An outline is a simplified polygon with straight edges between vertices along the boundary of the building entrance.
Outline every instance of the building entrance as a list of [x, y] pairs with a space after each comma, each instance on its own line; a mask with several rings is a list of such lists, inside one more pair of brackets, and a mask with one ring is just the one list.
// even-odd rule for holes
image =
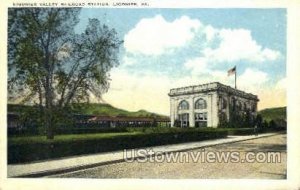
[[180, 127], [189, 127], [189, 114], [187, 113], [182, 113], [184, 114], [179, 114]]
[[205, 113], [195, 113], [195, 127], [207, 127], [207, 112], [203, 112]]

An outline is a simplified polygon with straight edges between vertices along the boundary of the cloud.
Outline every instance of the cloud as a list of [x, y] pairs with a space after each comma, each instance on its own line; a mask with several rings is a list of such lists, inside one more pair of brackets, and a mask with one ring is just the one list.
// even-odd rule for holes
[[219, 39], [220, 42], [218, 46], [215, 48], [208, 47], [203, 50], [204, 57], [205, 57], [212, 62], [226, 62], [247, 61], [259, 63], [267, 61], [274, 61], [280, 57], [280, 52], [266, 48], [264, 48], [260, 45], [252, 38], [251, 31], [244, 29], [220, 29], [213, 36]]
[[210, 42], [211, 41], [216, 37], [217, 33], [218, 30], [213, 27], [209, 25], [205, 26], [203, 31], [206, 37], [206, 40]]
[[[262, 108], [279, 105], [284, 105], [286, 100], [284, 86], [286, 79], [279, 80], [276, 85], [272, 84], [269, 74], [259, 69], [260, 65], [265, 63], [278, 61], [282, 55], [280, 52], [269, 47], [265, 47], [258, 42], [252, 35], [250, 30], [239, 28], [234, 29], [222, 28], [216, 28], [210, 25], [203, 25], [200, 20], [194, 19], [187, 16], [182, 16], [174, 20], [169, 21], [159, 14], [153, 17], [141, 19], [124, 37], [124, 44], [125, 52], [122, 59], [122, 64], [124, 67], [115, 68], [111, 73], [111, 89], [102, 97], [108, 102], [117, 107], [133, 111], [141, 109], [169, 115], [169, 100], [168, 93], [171, 88], [202, 84], [216, 81], [234, 87], [234, 76], [227, 77], [227, 69], [234, 64], [240, 68], [246, 68], [242, 74], [237, 76], [237, 85], [238, 89], [259, 95], [260, 100], [259, 107]], [[152, 63], [156, 63], [155, 67]], [[173, 72], [172, 70], [181, 72]], [[244, 64], [240, 67], [239, 64]]]
[[[226, 85], [228, 85], [234, 87], [234, 76], [228, 76], [226, 71], [222, 70], [212, 69], [205, 67], [207, 66], [205, 62], [205, 59], [204, 61], [200, 58], [192, 60], [186, 62], [185, 66], [189, 69], [189, 67], [194, 69], [191, 73], [190, 78], [197, 79], [198, 84], [206, 83], [211, 82], [220, 82]], [[249, 68], [247, 68], [241, 75], [237, 77], [237, 85], [239, 89], [249, 92], [253, 92], [254, 93], [258, 92], [258, 89], [264, 89], [264, 88], [269, 80], [269, 78], [268, 74], [264, 72], [257, 69]], [[196, 80], [189, 79], [189, 80], [194, 81]], [[188, 83], [188, 80], [185, 81]]]
[[[192, 59], [187, 61], [184, 65], [186, 69], [190, 70], [191, 74], [191, 78], [196, 79], [197, 83], [195, 85], [204, 83], [215, 82], [222, 82], [223, 84], [230, 85], [234, 84], [234, 79], [233, 77], [229, 77], [227, 76], [227, 72], [223, 70], [219, 70], [211, 68], [207, 62], [206, 58], [200, 57], [198, 58]], [[188, 79], [192, 81], [194, 80], [190, 79]], [[189, 80], [185, 81], [188, 82], [188, 81]]]
[[189, 70], [191, 70], [191, 72], [195, 75], [205, 73], [209, 72], [208, 71], [207, 65], [207, 61], [206, 59], [202, 57], [198, 57], [198, 58], [191, 59], [184, 63], [185, 68]]
[[159, 55], [165, 53], [172, 48], [180, 47], [184, 45], [193, 38], [197, 29], [202, 25], [199, 20], [191, 19], [187, 16], [183, 16], [171, 22], [166, 21], [160, 14], [152, 18], [146, 18], [139, 21], [134, 28], [127, 33], [124, 38], [124, 46], [127, 52], [136, 53], [140, 53], [148, 55]]
[[[136, 111], [142, 109], [162, 114], [169, 115], [169, 98], [168, 94], [170, 89], [174, 88], [207, 83], [217, 81], [229, 86], [234, 87], [234, 77], [228, 77], [226, 72], [217, 70], [212, 70], [206, 75], [189, 75], [179, 78], [173, 78], [163, 75], [157, 75], [157, 73], [148, 73], [140, 74], [127, 72], [125, 68], [114, 68], [111, 73], [111, 86], [108, 92], [103, 95], [103, 99], [114, 106], [131, 111]], [[269, 78], [268, 74], [257, 69], [247, 68], [237, 79], [237, 85], [238, 89], [258, 95], [260, 101], [258, 105], [260, 109], [277, 106], [286, 106], [286, 93], [285, 89], [281, 88], [283, 86], [285, 79], [279, 80], [276, 86], [280, 87], [280, 90], [269, 85]]]
[[133, 58], [128, 56], [129, 55], [124, 55], [122, 61], [122, 63], [126, 66], [130, 65], [134, 65], [136, 60], [136, 59]]
[[[170, 89], [180, 87], [193, 85], [197, 85], [210, 82], [210, 78], [204, 77], [198, 77], [194, 75], [190, 75], [180, 78], [171, 78], [167, 76], [163, 75], [157, 75], [157, 73], [146, 73], [140, 74], [136, 73], [132, 73], [127, 72], [125, 68], [114, 68], [111, 72], [111, 83], [109, 91], [101, 97], [106, 101], [117, 107], [128, 110], [132, 111], [136, 111], [141, 109], [145, 109], [149, 111], [164, 114], [169, 115], [169, 98], [168, 94]], [[215, 77], [225, 78], [226, 74], [219, 72]]]
[[262, 71], [256, 69], [248, 68], [244, 71], [244, 73], [238, 77], [237, 78], [237, 84], [239, 88], [248, 92], [256, 93], [261, 90], [265, 88], [266, 83], [269, 81], [269, 77], [268, 74]]
[[137, 111], [143, 109], [153, 112], [164, 114], [169, 114], [169, 100], [168, 93], [170, 89], [170, 85], [171, 83], [168, 77], [164, 76], [157, 76], [153, 74], [149, 74], [141, 75], [134, 73], [130, 73], [123, 69], [115, 68], [111, 73], [111, 82], [110, 89], [107, 93], [103, 95], [103, 99], [116, 107], [132, 111]]
[[141, 19], [136, 25], [136, 26], [127, 33], [124, 38], [124, 46], [127, 52], [134, 54], [138, 53], [148, 55], [161, 55], [174, 52], [174, 48], [183, 48], [191, 44], [201, 44], [199, 51], [199, 57], [205, 58], [208, 63], [218, 63], [244, 61], [246, 62], [259, 63], [277, 60], [282, 55], [279, 51], [268, 48], [261, 45], [253, 38], [250, 30], [240, 28], [236, 29], [216, 28], [210, 25], [203, 25], [200, 20], [192, 19], [187, 16], [183, 16], [170, 22], [160, 15], [156, 15], [155, 17]]

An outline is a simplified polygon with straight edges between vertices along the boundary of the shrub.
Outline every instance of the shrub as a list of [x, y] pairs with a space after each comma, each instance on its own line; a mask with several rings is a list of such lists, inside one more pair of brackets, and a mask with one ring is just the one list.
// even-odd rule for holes
[[44, 138], [38, 138], [34, 141], [18, 140], [17, 138], [13, 139], [13, 138], [8, 141], [8, 164], [29, 162], [37, 160], [50, 159], [62, 157], [103, 152], [134, 148], [154, 146], [161, 145], [204, 140], [218, 138], [223, 138], [227, 136], [227, 131], [223, 130], [216, 131], [214, 130], [188, 130], [179, 132], [177, 128], [175, 130], [167, 132], [130, 133], [126, 133], [123, 135], [115, 135], [111, 134], [106, 136], [100, 136], [97, 138], [96, 134], [91, 138], [87, 135], [82, 135], [76, 140], [71, 138], [60, 140], [57, 138], [51, 141]]
[[252, 128], [228, 128], [227, 131], [228, 131], [228, 135], [252, 135], [254, 133], [254, 129]]

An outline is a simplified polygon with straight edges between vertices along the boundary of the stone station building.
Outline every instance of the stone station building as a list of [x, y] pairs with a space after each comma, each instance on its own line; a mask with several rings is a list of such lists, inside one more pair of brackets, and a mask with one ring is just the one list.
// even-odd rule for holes
[[200, 85], [171, 89], [169, 94], [170, 100], [170, 112], [171, 126], [192, 127], [217, 127], [221, 119], [229, 121], [230, 115], [230, 108], [232, 108], [234, 112], [238, 112], [238, 114], [245, 114], [247, 110], [253, 117], [256, 115], [257, 107], [257, 103], [259, 100], [257, 96], [250, 93], [245, 92], [217, 82], [212, 82], [214, 83], [209, 83]]

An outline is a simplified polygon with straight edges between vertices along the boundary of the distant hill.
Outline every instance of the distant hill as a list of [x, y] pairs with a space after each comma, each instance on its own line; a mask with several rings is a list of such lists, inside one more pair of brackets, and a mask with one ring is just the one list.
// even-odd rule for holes
[[162, 115], [146, 111], [147, 110], [140, 110], [135, 112], [131, 112], [123, 109], [116, 108], [109, 104], [103, 104], [91, 103], [89, 104], [77, 104], [73, 106], [74, 113], [83, 114], [94, 115], [113, 116], [118, 116], [137, 117], [168, 117], [163, 115]]
[[268, 121], [268, 122], [272, 120], [285, 120], [285, 121], [287, 120], [286, 107], [279, 107], [275, 108], [270, 108], [264, 109], [258, 112], [258, 114], [260, 114], [264, 120]]
[[[141, 110], [134, 112], [127, 111], [122, 109], [116, 108], [109, 104], [103, 104], [95, 103], [85, 104], [81, 103], [79, 104], [73, 104], [71, 109], [73, 113], [78, 114], [94, 115], [105, 116], [115, 116], [136, 117], [147, 117], [164, 118], [168, 118], [167, 116], [154, 113], [146, 111], [147, 110]], [[16, 113], [24, 111], [32, 111], [38, 107], [25, 105], [12, 104], [8, 104], [8, 112], [16, 112]]]

